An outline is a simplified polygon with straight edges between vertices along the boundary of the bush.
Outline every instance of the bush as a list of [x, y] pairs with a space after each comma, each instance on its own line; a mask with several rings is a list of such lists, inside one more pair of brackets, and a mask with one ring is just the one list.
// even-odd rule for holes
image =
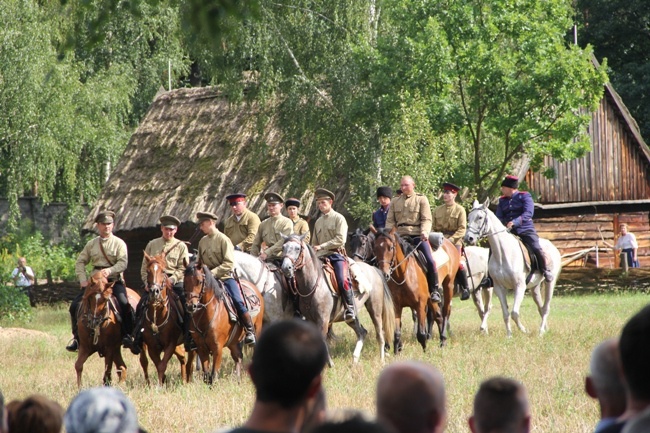
[[22, 320], [27, 320], [31, 318], [32, 314], [28, 296], [19, 288], [12, 286], [0, 286], [0, 319], [11, 321], [19, 319]]

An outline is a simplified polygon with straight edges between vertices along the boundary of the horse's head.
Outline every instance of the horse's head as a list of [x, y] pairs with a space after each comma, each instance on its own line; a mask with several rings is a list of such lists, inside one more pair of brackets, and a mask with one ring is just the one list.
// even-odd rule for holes
[[374, 234], [370, 233], [368, 234], [364, 233], [361, 229], [357, 228], [355, 232], [350, 234], [350, 256], [354, 259], [358, 258], [363, 261], [368, 261], [374, 257], [373, 252], [373, 248]]
[[165, 253], [155, 256], [151, 256], [144, 252], [144, 256], [147, 263], [147, 288], [154, 302], [163, 302], [167, 292], [166, 291], [171, 282], [165, 272], [166, 266]]
[[89, 283], [85, 290], [83, 297], [83, 302], [87, 308], [88, 324], [91, 328], [98, 326], [108, 317], [109, 310], [108, 303], [112, 294], [112, 289], [115, 282], [109, 283], [106, 278], [101, 272], [97, 272], [89, 278]]
[[487, 236], [490, 232], [489, 213], [489, 197], [482, 205], [476, 199], [473, 203], [473, 207], [467, 218], [467, 226], [466, 233], [464, 237], [464, 242], [469, 245], [476, 245], [479, 240]]
[[206, 276], [201, 263], [196, 260], [192, 260], [186, 268], [184, 276], [184, 286], [186, 302], [186, 305], [189, 312], [194, 312], [201, 308], [201, 299], [205, 291], [206, 280]]
[[395, 251], [398, 241], [396, 235], [396, 229], [394, 226], [390, 231], [384, 228], [376, 230], [373, 250], [377, 261], [377, 266], [382, 272], [387, 280], [389, 278], [393, 270], [391, 269], [395, 262]]
[[307, 247], [304, 242], [304, 238], [306, 237], [306, 233], [302, 235], [293, 234], [288, 236], [282, 235], [284, 240], [283, 249], [283, 257], [281, 269], [287, 278], [293, 278], [295, 271], [301, 268], [304, 264], [304, 252]]

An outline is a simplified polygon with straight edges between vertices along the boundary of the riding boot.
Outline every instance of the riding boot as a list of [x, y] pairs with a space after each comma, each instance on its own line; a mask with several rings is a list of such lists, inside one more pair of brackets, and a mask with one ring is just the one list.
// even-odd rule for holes
[[137, 355], [141, 352], [143, 347], [143, 343], [144, 319], [146, 310], [148, 303], [148, 292], [141, 299], [136, 308], [135, 319], [135, 323], [132, 335], [132, 341], [127, 341], [131, 346], [126, 346], [126, 341], [124, 341], [129, 339], [123, 339], [123, 344], [131, 350], [133, 354]]
[[183, 324], [184, 340], [184, 346], [186, 352], [190, 352], [198, 349], [196, 344], [191, 335], [190, 328], [191, 315], [189, 312], [185, 312], [184, 316], [185, 316]]
[[468, 284], [468, 279], [467, 270], [463, 268], [464, 269], [459, 269], [459, 276], [460, 280], [459, 283], [461, 291], [461, 298], [460, 296], [461, 301], [463, 301], [469, 299], [470, 295]]
[[355, 321], [356, 319], [354, 300], [354, 295], [352, 289], [348, 290], [341, 290], [342, 294], [341, 298], [345, 306], [344, 317], [344, 321], [349, 323]]
[[431, 300], [434, 302], [440, 303], [442, 300], [439, 285], [439, 280], [437, 271], [433, 271], [427, 275], [427, 279], [429, 290]]
[[477, 290], [483, 288], [487, 289], [488, 288], [493, 287], [493, 282], [489, 274], [482, 279], [477, 288]]
[[294, 310], [293, 314], [294, 318], [302, 319], [303, 318], [302, 314], [300, 310], [300, 303], [299, 296], [297, 295], [292, 295], [292, 301]]
[[126, 348], [132, 349], [134, 343], [134, 339], [133, 335], [134, 329], [134, 321], [135, 323], [134, 313], [132, 309], [128, 304], [122, 308], [122, 335], [123, 333], [122, 345]]
[[244, 313], [240, 315], [240, 317], [244, 327], [245, 333], [244, 344], [249, 345], [256, 345], [256, 338], [255, 331], [249, 311]]
[[553, 273], [551, 271], [547, 266], [547, 265], [543, 251], [539, 250], [533, 250], [538, 262], [538, 266], [544, 277], [547, 282], [553, 281], [554, 277]]
[[72, 327], [73, 338], [70, 342], [66, 347], [66, 350], [72, 352], [76, 352], [78, 349], [79, 344], [78, 343], [79, 338], [78, 337], [78, 328], [77, 324], [76, 315], [71, 312], [70, 314]]

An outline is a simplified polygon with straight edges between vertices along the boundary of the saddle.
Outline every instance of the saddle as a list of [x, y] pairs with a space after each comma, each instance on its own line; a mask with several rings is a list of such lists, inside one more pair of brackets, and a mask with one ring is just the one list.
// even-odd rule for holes
[[[431, 232], [429, 235], [429, 241], [432, 248], [432, 256], [437, 267], [443, 266], [449, 259], [447, 253], [443, 250], [440, 247], [444, 241], [444, 234], [437, 232]], [[426, 258], [422, 252], [416, 249], [414, 245], [400, 237], [400, 244], [405, 255], [412, 254], [417, 260], [420, 267], [426, 276], [427, 273], [427, 263]]]
[[[535, 272], [538, 271], [542, 272], [539, 265], [537, 258], [534, 253], [533, 249], [522, 241], [521, 238], [514, 234], [513, 235], [517, 240], [519, 244], [524, 260], [525, 268], [526, 273], [527, 271], [526, 284], [530, 282]], [[546, 254], [543, 251], [542, 254]], [[548, 260], [548, 257], [545, 258]]]
[[[239, 278], [234, 278], [238, 286], [242, 293], [242, 297], [245, 305], [251, 317], [254, 318], [260, 313], [261, 307], [261, 303], [260, 299], [252, 288], [248, 284], [240, 282]], [[231, 322], [238, 322], [238, 316], [231, 297], [223, 285], [222, 281], [218, 279], [218, 284], [220, 284], [224, 292], [224, 304], [228, 313]]]
[[[350, 258], [346, 256], [346, 264], [344, 274], [351, 283], [352, 290], [363, 294], [371, 290], [371, 285], [366, 279], [360, 271], [357, 271], [358, 263]], [[323, 263], [323, 268], [327, 284], [333, 296], [340, 296], [342, 288], [340, 288], [335, 276], [334, 269], [329, 260], [326, 259]]]

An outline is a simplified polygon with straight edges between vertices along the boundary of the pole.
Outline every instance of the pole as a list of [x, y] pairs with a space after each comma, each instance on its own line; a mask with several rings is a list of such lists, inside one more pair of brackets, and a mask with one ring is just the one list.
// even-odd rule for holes
[[170, 91], [172, 90], [171, 77], [171, 59], [169, 59], [168, 62], [168, 90]]

